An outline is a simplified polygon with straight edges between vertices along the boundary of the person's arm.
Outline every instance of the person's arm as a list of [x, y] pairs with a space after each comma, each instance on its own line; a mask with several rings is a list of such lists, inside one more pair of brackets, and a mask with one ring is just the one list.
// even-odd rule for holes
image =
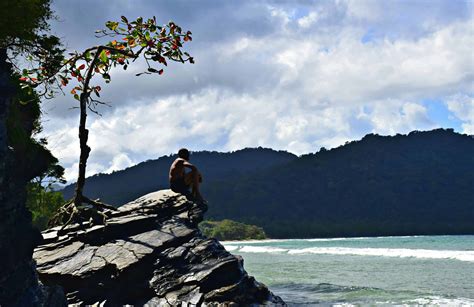
[[197, 170], [197, 167], [187, 161], [183, 160], [182, 159], [183, 163], [182, 164], [183, 166], [192, 170]]
[[182, 160], [184, 161], [183, 166], [188, 168], [192, 170], [193, 171], [197, 172], [197, 173], [199, 177], [199, 182], [202, 182], [202, 174], [198, 171], [197, 167], [187, 161]]

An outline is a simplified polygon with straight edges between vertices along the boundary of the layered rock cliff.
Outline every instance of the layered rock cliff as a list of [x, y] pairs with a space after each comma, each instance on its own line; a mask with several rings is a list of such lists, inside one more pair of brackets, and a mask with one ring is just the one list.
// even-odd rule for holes
[[69, 303], [89, 304], [122, 305], [126, 304], [143, 305], [175, 306], [184, 303], [197, 305], [208, 304], [235, 303], [241, 305], [261, 304], [284, 305], [280, 298], [272, 294], [266, 286], [258, 282], [244, 271], [242, 258], [231, 254], [216, 240], [203, 237], [197, 226], [207, 209], [205, 205], [192, 202], [181, 195], [168, 190], [163, 190], [146, 195], [121, 207], [116, 211], [106, 211], [107, 221], [105, 225], [92, 226], [87, 223], [71, 225], [62, 230], [58, 228], [51, 229], [43, 233], [44, 243], [35, 250], [34, 256], [41, 281], [46, 284], [57, 284], [63, 287]]

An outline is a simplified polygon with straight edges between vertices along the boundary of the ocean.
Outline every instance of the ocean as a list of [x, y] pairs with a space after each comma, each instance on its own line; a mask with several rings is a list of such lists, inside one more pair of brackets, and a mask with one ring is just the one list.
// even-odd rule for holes
[[474, 236], [395, 236], [393, 237], [374, 237], [315, 239], [269, 240], [257, 241], [232, 241], [222, 242], [226, 249], [232, 253], [243, 257], [245, 270], [259, 281], [265, 284], [276, 294], [280, 296], [290, 305], [312, 305], [335, 306], [367, 305], [408, 306], [415, 305], [474, 306]]

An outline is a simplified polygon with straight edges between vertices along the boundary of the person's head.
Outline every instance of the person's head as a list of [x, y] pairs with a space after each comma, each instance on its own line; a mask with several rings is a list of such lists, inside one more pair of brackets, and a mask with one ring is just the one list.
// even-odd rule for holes
[[178, 152], [178, 157], [183, 159], [187, 161], [189, 160], [190, 156], [190, 154], [189, 150], [185, 148], [181, 148]]

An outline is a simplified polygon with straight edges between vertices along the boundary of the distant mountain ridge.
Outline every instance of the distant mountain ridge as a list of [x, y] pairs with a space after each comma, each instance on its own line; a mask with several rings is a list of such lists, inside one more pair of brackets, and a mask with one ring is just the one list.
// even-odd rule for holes
[[[202, 170], [205, 177], [203, 192], [209, 202], [209, 217], [215, 219], [230, 219], [263, 227], [268, 236], [283, 238], [380, 235], [439, 234], [474, 234], [474, 137], [456, 133], [451, 129], [437, 129], [424, 132], [415, 131], [407, 135], [381, 136], [370, 134], [361, 139], [330, 150], [321, 149], [318, 153], [297, 157], [289, 153], [260, 148], [243, 150], [232, 153], [205, 152], [193, 154], [192, 159]], [[126, 170], [108, 175], [99, 175], [86, 179], [86, 193], [91, 197], [100, 197], [103, 201], [118, 205], [152, 190], [167, 187], [167, 172], [173, 156], [145, 162]], [[73, 187], [69, 186], [69, 193], [65, 196], [72, 196]]]

